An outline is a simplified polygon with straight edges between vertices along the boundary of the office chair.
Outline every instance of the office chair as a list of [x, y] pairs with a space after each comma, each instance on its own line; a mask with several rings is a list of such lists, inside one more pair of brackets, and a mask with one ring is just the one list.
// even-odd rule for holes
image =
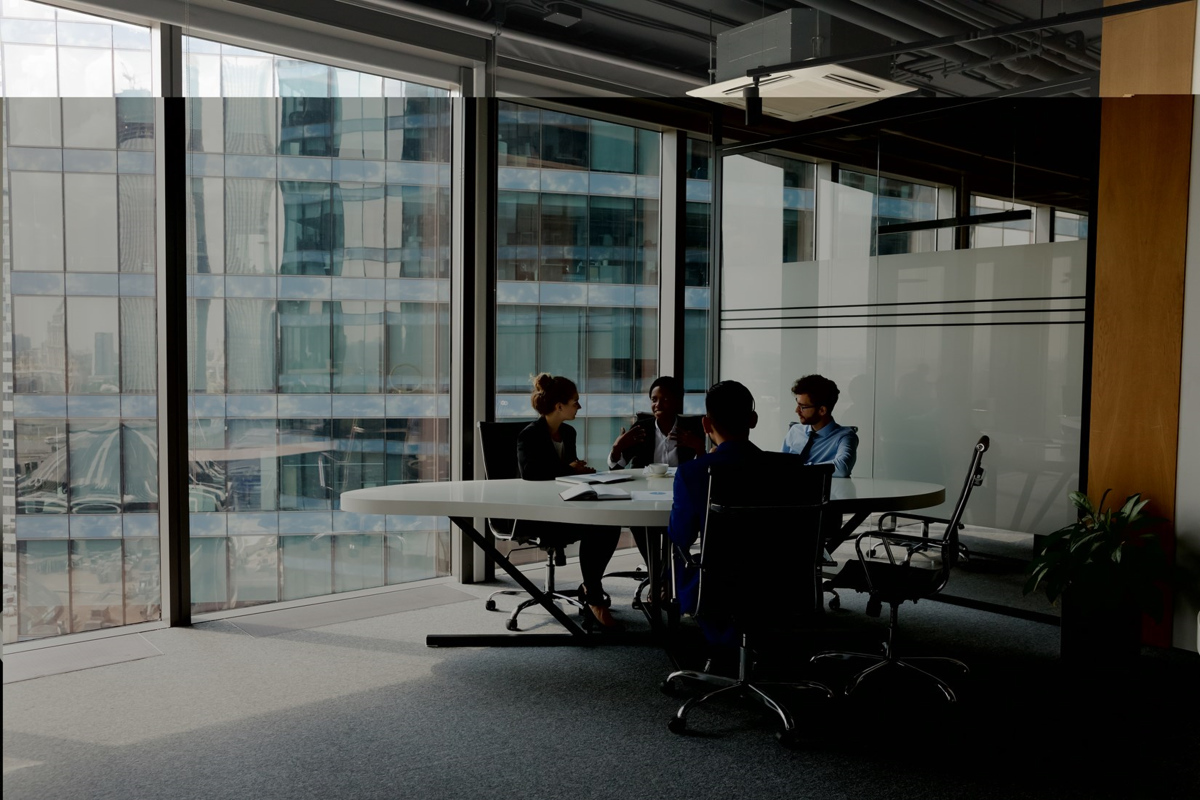
[[[511, 422], [477, 422], [483, 459], [485, 478], [489, 480], [520, 478], [520, 473], [517, 455], [517, 440], [520, 433], [529, 424], [530, 420]], [[584, 608], [577, 589], [555, 590], [555, 568], [566, 564], [564, 545], [556, 542], [543, 542], [537, 537], [521, 537], [518, 520], [487, 518], [486, 523], [488, 529], [495, 538], [533, 546], [516, 548], [512, 551], [537, 548], [545, 552], [547, 569], [543, 589], [552, 599], [563, 601], [578, 609]], [[518, 616], [524, 609], [541, 604], [531, 598], [521, 602], [511, 613], [505, 627], [510, 631], [518, 631]], [[523, 590], [498, 590], [490, 594], [485, 602], [485, 608], [490, 611], [497, 610], [495, 599], [497, 595], [527, 595]]]
[[[921, 537], [878, 531], [866, 531], [856, 537], [855, 544], [858, 560], [850, 562], [830, 582], [837, 588], [849, 588], [870, 594], [867, 613], [877, 617], [884, 602], [890, 606], [890, 620], [884, 655], [834, 651], [819, 652], [812, 660], [827, 658], [864, 658], [874, 663], [850, 677], [845, 692], [848, 696], [869, 676], [886, 668], [901, 668], [932, 679], [950, 702], [957, 702], [953, 690], [944, 681], [913, 663], [934, 661], [949, 663], [968, 673], [968, 667], [958, 660], [944, 657], [910, 657], [901, 660], [896, 654], [896, 635], [899, 605], [906, 601], [916, 602], [940, 592], [948, 582], [950, 573], [960, 556], [958, 534], [962, 517], [973, 488], [981, 482], [983, 473], [981, 461], [990, 444], [989, 436], [983, 435], [973, 447], [971, 462], [958, 499], [940, 540], [940, 566], [935, 569], [914, 567], [911, 562], [915, 551], [908, 546], [924, 545], [929, 541]], [[866, 538], [879, 538], [888, 560], [869, 558], [863, 549]], [[905, 554], [902, 562], [897, 562], [892, 547], [895, 543], [900, 545]]]
[[829, 498], [832, 464], [804, 466], [794, 454], [764, 453], [754, 466], [713, 465], [709, 471], [709, 507], [701, 537], [699, 561], [690, 561], [701, 571], [696, 618], [719, 629], [732, 630], [739, 640], [737, 678], [683, 669], [669, 674], [663, 686], [669, 693], [679, 681], [691, 681], [717, 688], [685, 701], [668, 724], [671, 732], [685, 733], [688, 713], [697, 706], [723, 694], [738, 695], [758, 702], [777, 715], [784, 725], [776, 737], [788, 747], [795, 743], [796, 725], [789, 711], [769, 693], [769, 687], [782, 686], [817, 689], [832, 698], [832, 690], [814, 681], [762, 682], [752, 677], [751, 650], [759, 636], [789, 632], [804, 624], [813, 625], [821, 614], [819, 567], [821, 547], [821, 518]]

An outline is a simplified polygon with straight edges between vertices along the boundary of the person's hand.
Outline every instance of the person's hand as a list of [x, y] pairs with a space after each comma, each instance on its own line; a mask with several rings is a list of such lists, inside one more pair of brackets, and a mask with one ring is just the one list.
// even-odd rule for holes
[[674, 440], [678, 446], [686, 447], [695, 453], [700, 453], [704, 452], [704, 438], [689, 430], [673, 429], [668, 438]]
[[586, 461], [581, 460], [577, 460], [570, 463], [568, 466], [573, 470], [574, 474], [591, 474], [596, 472], [596, 470], [588, 466]]
[[623, 426], [613, 446], [613, 452], [622, 455], [626, 452], [645, 440], [646, 436], [645, 429], [641, 426], [634, 426], [627, 431]]
[[718, 445], [714, 443], [710, 448], [708, 452], [713, 453], [717, 452], [718, 446]]

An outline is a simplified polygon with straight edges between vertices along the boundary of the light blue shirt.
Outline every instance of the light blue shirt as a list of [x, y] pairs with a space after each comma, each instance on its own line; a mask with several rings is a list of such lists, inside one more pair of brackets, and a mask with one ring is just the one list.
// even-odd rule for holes
[[[856, 453], [859, 440], [855, 429], [849, 426], [841, 426], [832, 420], [817, 433], [805, 464], [818, 464], [831, 463], [835, 465], [834, 477], [849, 477], [856, 461]], [[796, 424], [788, 430], [781, 450], [786, 453], [800, 454], [806, 445], [811, 426]]]

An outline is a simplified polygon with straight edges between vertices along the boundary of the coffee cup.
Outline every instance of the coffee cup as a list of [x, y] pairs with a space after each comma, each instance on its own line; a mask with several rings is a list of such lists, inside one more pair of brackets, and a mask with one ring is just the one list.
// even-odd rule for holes
[[668, 470], [668, 465], [664, 463], [652, 463], [647, 465], [646, 470], [649, 474], [657, 476], [662, 476], [666, 474]]

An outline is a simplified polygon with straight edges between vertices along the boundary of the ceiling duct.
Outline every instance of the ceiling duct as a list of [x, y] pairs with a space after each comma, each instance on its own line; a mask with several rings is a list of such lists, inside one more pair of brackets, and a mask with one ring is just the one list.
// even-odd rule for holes
[[[804, 59], [844, 55], [885, 47], [891, 43], [887, 37], [850, 22], [810, 8], [797, 8], [784, 11], [718, 34], [716, 44], [715, 83], [743, 77], [748, 69], [792, 62]], [[883, 77], [890, 76], [890, 60], [885, 58], [856, 62], [854, 66], [857, 71]]]
[[[762, 113], [789, 121], [799, 121], [853, 108], [883, 99], [915, 91], [914, 87], [899, 84], [838, 65], [825, 66], [784, 71], [763, 76], [758, 81], [758, 94], [762, 104]], [[755, 80], [744, 76], [688, 91], [688, 95], [711, 100], [741, 109], [746, 109], [746, 90], [755, 86]]]

